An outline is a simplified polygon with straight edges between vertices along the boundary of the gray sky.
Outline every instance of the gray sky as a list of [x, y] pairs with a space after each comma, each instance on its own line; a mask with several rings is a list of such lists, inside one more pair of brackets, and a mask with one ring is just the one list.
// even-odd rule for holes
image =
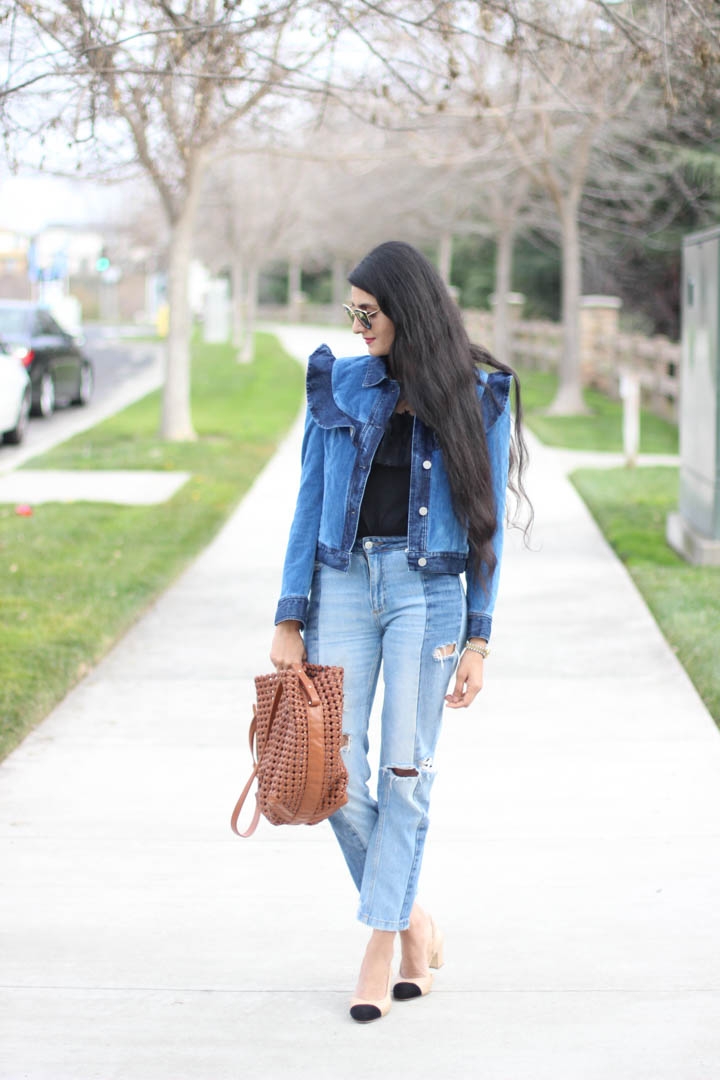
[[10, 176], [0, 174], [0, 227], [19, 232], [33, 234], [50, 223], [96, 225], [106, 218], [111, 208], [117, 205], [118, 191], [85, 181], [73, 181], [40, 175]]

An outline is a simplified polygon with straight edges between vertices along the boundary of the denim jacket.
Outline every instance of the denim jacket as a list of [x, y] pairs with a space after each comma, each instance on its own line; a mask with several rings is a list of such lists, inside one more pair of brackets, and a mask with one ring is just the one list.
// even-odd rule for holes
[[[310, 587], [316, 561], [346, 572], [356, 538], [361, 502], [373, 458], [399, 397], [399, 384], [388, 376], [384, 359], [368, 355], [336, 359], [326, 344], [321, 346], [310, 357], [307, 375], [307, 412], [303, 444], [301, 482], [285, 560], [281, 590], [275, 621], [297, 620], [305, 625]], [[415, 417], [413, 429], [409, 504], [407, 561], [409, 570], [459, 574], [466, 569], [468, 554], [467, 527], [455, 516], [448, 479], [436, 434]], [[510, 434], [510, 376], [477, 370], [477, 389], [485, 427], [497, 513], [497, 528], [493, 542], [497, 565], [485, 582], [467, 574], [468, 636], [489, 639], [502, 553]]]

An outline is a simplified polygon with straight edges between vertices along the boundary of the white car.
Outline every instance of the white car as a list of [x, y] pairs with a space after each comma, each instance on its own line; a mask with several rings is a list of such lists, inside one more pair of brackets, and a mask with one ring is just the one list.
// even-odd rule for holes
[[21, 442], [26, 432], [32, 401], [31, 383], [27, 372], [17, 355], [0, 345], [0, 439], [5, 442], [16, 444]]

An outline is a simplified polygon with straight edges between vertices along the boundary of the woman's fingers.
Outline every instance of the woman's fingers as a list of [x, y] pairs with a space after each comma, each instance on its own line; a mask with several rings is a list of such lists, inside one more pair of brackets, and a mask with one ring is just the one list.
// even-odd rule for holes
[[467, 708], [472, 702], [482, 688], [483, 682], [483, 657], [477, 653], [465, 652], [462, 656], [458, 665], [454, 687], [451, 693], [447, 694], [445, 698], [446, 703], [449, 708]]

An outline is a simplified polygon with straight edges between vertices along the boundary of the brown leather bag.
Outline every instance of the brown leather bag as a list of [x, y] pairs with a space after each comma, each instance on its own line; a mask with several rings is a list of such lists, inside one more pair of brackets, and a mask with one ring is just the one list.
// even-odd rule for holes
[[[250, 746], [254, 767], [232, 813], [230, 826], [237, 835], [248, 838], [255, 832], [261, 813], [272, 824], [315, 824], [325, 819], [347, 802], [347, 771], [341, 757], [343, 698], [343, 668], [306, 664], [295, 664], [289, 669], [255, 678], [257, 701], [249, 731]], [[239, 813], [257, 776], [256, 811], [247, 830], [241, 833], [238, 828]]]

